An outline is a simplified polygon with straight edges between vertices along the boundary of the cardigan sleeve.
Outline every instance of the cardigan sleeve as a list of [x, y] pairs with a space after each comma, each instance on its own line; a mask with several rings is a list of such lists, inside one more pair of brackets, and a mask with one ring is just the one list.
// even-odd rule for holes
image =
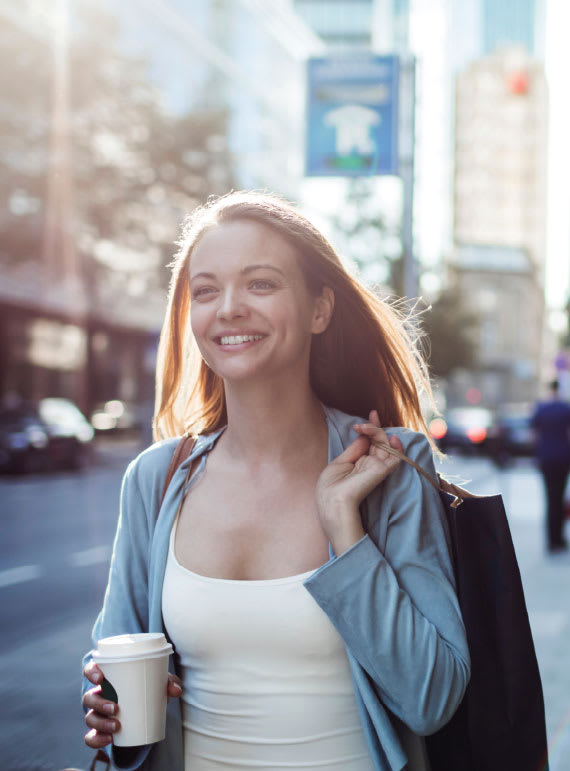
[[[305, 582], [305, 586], [333, 623], [350, 651], [370, 677], [383, 703], [417, 734], [426, 735], [434, 732], [449, 721], [461, 701], [470, 676], [470, 662], [464, 627], [456, 595], [449, 549], [449, 537], [443, 506], [437, 492], [414, 468], [403, 462], [367, 499], [366, 535], [341, 555], [330, 560]], [[406, 430], [400, 434], [406, 454], [436, 478], [431, 449], [425, 436]]]
[[[149, 506], [141, 489], [141, 455], [129, 465], [122, 482], [119, 517], [113, 547], [109, 575], [102, 608], [92, 629], [92, 640], [94, 649], [99, 639], [110, 636], [148, 631], [148, 562], [151, 534], [151, 520]], [[148, 754], [151, 744], [133, 748], [125, 748], [108, 745], [103, 751], [111, 751], [111, 757], [115, 768], [131, 771], [140, 767]], [[93, 684], [83, 677], [82, 696]], [[83, 657], [82, 668], [92, 659], [93, 649]]]

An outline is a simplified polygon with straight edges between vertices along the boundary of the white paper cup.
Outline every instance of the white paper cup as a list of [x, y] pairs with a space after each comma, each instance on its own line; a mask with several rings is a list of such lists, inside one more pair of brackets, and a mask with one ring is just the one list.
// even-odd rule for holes
[[117, 716], [122, 727], [112, 735], [115, 746], [137, 746], [164, 740], [165, 734], [169, 657], [173, 649], [162, 633], [138, 633], [102, 638], [93, 654], [93, 659], [102, 671], [107, 682], [103, 685], [103, 697], [118, 702], [120, 710]]

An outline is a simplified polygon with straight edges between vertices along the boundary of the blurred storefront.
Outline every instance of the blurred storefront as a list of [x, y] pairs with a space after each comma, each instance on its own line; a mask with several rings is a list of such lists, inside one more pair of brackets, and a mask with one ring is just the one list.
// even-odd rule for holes
[[87, 414], [99, 403], [112, 399], [120, 399], [130, 403], [147, 404], [152, 401], [154, 390], [154, 368], [158, 334], [164, 311], [165, 298], [162, 293], [153, 297], [146, 294], [143, 304], [124, 294], [102, 308], [88, 308], [76, 287], [73, 295], [68, 286], [43, 285], [41, 270], [28, 268], [12, 270], [1, 267], [0, 274], [0, 399], [12, 393], [33, 401], [46, 396], [59, 396], [71, 399]]

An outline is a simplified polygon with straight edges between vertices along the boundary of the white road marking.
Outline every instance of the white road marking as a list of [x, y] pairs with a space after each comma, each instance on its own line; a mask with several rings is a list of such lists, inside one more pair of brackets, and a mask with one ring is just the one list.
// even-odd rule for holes
[[34, 579], [39, 578], [44, 572], [40, 566], [36, 565], [28, 565], [26, 566], [21, 566], [5, 570], [0, 572], [0, 588], [10, 586]]
[[69, 559], [73, 567], [83, 567], [109, 561], [112, 553], [112, 547], [107, 545], [102, 546], [98, 546], [82, 551], [71, 554]]

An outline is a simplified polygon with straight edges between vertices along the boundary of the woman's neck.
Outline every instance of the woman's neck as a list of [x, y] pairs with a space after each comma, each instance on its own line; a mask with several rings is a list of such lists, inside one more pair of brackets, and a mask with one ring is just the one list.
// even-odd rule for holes
[[239, 389], [239, 393], [230, 387], [226, 391], [228, 425], [221, 438], [224, 451], [235, 460], [243, 460], [251, 468], [279, 465], [293, 468], [306, 463], [307, 458], [316, 458], [328, 451], [328, 428], [321, 404], [308, 385], [304, 389], [283, 383], [281, 387]]

